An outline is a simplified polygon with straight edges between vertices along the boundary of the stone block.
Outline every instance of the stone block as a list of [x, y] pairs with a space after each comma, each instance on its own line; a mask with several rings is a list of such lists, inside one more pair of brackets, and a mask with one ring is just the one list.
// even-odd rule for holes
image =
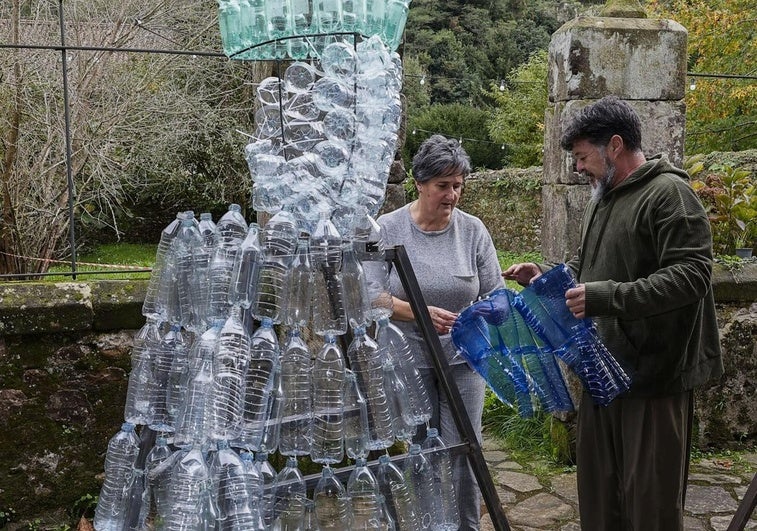
[[684, 97], [686, 82], [687, 50], [687, 30], [676, 21], [655, 19], [592, 17], [579, 17], [566, 23], [553, 34], [549, 49], [549, 61], [548, 90], [550, 101], [556, 102], [577, 99], [597, 99], [608, 94], [614, 94], [624, 99], [637, 100], [678, 100]]
[[[665, 153], [673, 164], [680, 167], [683, 161], [685, 132], [685, 103], [681, 101], [626, 101], [639, 115], [642, 127], [642, 149], [647, 157], [661, 153]], [[583, 180], [573, 170], [572, 156], [560, 148], [560, 139], [568, 121], [582, 109], [597, 100], [572, 100], [549, 105], [545, 113], [544, 179], [545, 183], [566, 184], [587, 184], [587, 180]]]
[[543, 217], [541, 234], [542, 238], [542, 255], [547, 261], [556, 262], [565, 262], [574, 256], [580, 244], [580, 225], [583, 215], [584, 208], [590, 197], [590, 189], [588, 185], [545, 184], [542, 190]]

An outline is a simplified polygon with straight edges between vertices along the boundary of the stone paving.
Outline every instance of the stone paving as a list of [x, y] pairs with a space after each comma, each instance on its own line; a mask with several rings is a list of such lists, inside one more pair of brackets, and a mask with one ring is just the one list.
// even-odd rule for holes
[[[495, 440], [484, 439], [484, 454], [510, 526], [513, 531], [535, 531], [539, 530], [580, 531], [575, 471], [559, 474], [541, 480], [530, 470], [530, 466], [513, 461]], [[733, 459], [704, 459], [692, 464], [686, 501], [684, 526], [686, 531], [726, 531], [731, 520], [757, 469], [757, 453], [739, 454], [746, 466], [733, 467]], [[494, 531], [489, 515], [483, 515], [481, 525], [481, 531]], [[757, 510], [744, 529], [751, 531], [757, 531]]]

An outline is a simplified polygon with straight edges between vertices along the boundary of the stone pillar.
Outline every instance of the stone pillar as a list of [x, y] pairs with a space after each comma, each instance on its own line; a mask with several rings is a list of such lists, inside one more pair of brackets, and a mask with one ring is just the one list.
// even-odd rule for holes
[[685, 95], [687, 56], [687, 30], [675, 21], [647, 19], [640, 7], [628, 6], [637, 2], [619, 2], [610, 0], [602, 14], [620, 16], [579, 17], [565, 24], [554, 33], [549, 47], [548, 104], [545, 120], [542, 253], [547, 260], [561, 262], [573, 257], [580, 244], [579, 228], [584, 208], [590, 196], [590, 186], [573, 171], [572, 157], [560, 148], [559, 141], [568, 119], [587, 105], [607, 95], [615, 95], [627, 101], [639, 114], [642, 124], [642, 149], [647, 156], [665, 152], [673, 164], [680, 166], [683, 158], [685, 123]]

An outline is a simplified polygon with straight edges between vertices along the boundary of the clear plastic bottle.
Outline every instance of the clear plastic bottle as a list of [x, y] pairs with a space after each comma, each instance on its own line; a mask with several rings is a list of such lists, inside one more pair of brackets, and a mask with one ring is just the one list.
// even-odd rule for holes
[[385, 8], [386, 0], [366, 0], [366, 22], [363, 34], [371, 36], [372, 35], [381, 35], [383, 31], [385, 16]]
[[313, 13], [316, 29], [314, 33], [326, 34], [315, 38], [316, 51], [320, 54], [324, 48], [333, 42], [335, 42], [335, 38], [332, 34], [342, 31], [342, 13], [341, 8], [342, 4], [341, 0], [314, 0], [313, 5]]
[[380, 492], [384, 498], [387, 510], [396, 526], [403, 531], [421, 531], [420, 524], [417, 516], [411, 494], [403, 473], [391, 460], [387, 453], [379, 456], [376, 476]]
[[125, 422], [120, 429], [109, 441], [106, 456], [104, 469], [105, 479], [101, 489], [95, 514], [94, 522], [95, 528], [99, 531], [119, 531], [123, 528], [129, 501], [125, 496], [128, 491], [127, 487], [130, 483], [134, 467], [139, 451], [140, 442], [133, 424]]
[[368, 427], [368, 413], [367, 404], [359, 387], [354, 372], [347, 370], [345, 377], [344, 420], [344, 444], [345, 452], [350, 459], [367, 458], [369, 434]]
[[260, 46], [259, 44], [268, 40], [268, 23], [266, 18], [265, 5], [265, 0], [241, 0], [242, 14], [242, 47], [247, 50], [242, 53], [237, 57], [248, 60], [253, 59], [263, 59], [272, 57], [272, 51], [269, 45]]
[[158, 435], [154, 446], [147, 455], [145, 460], [146, 492], [144, 497], [145, 503], [143, 510], [143, 514], [154, 522], [156, 528], [161, 529], [165, 524], [168, 514], [168, 508], [169, 502], [168, 498], [172, 465], [175, 454], [168, 444], [166, 437]]
[[171, 311], [167, 316], [167, 321], [177, 323], [187, 328], [199, 325], [201, 309], [201, 302], [196, 281], [196, 260], [200, 259], [203, 248], [203, 240], [193, 216], [187, 215], [182, 221], [178, 234], [172, 245], [172, 251], [175, 268], [175, 279], [178, 301], [177, 309], [178, 313], [174, 315]]
[[152, 358], [156, 355], [155, 351], [159, 346], [161, 340], [157, 320], [153, 317], [148, 317], [145, 323], [134, 337], [131, 355], [131, 366], [124, 410], [124, 420], [135, 425], [146, 425], [151, 422], [154, 413], [151, 406], [152, 388], [154, 384], [152, 377]]
[[278, 340], [271, 319], [265, 318], [251, 337], [249, 363], [246, 373], [244, 393], [244, 409], [241, 434], [235, 438], [234, 445], [259, 452], [262, 439], [270, 413], [271, 395], [274, 389], [275, 377], [279, 369], [280, 350]]
[[266, 14], [268, 21], [268, 39], [277, 39], [272, 45], [273, 56], [268, 59], [283, 59], [287, 57], [288, 53], [288, 45], [285, 38], [291, 36], [293, 23], [288, 2], [280, 0], [276, 2], [269, 1], [265, 2]]
[[349, 531], [350, 518], [349, 501], [344, 487], [339, 479], [334, 475], [334, 471], [328, 465], [322, 469], [322, 474], [314, 490], [313, 499], [316, 519], [318, 524], [317, 528], [323, 531], [329, 530], [338, 531]]
[[306, 483], [297, 465], [296, 457], [288, 457], [286, 465], [277, 475], [274, 497], [274, 516], [273, 529], [280, 531], [300, 531], [304, 523], [305, 510], [307, 497]]
[[366, 276], [360, 260], [351, 241], [342, 246], [342, 278], [345, 309], [349, 324], [353, 328], [361, 326], [366, 327], [370, 325], [371, 303]]
[[431, 419], [432, 409], [428, 393], [416, 364], [412, 351], [406, 337], [403, 332], [386, 317], [378, 318], [375, 334], [376, 341], [380, 349], [384, 350], [394, 363], [395, 371], [405, 384], [413, 425], [418, 425], [426, 422]]
[[150, 316], [162, 322], [166, 320], [167, 311], [166, 307], [169, 297], [169, 293], [173, 288], [172, 274], [166, 267], [172, 245], [178, 233], [185, 214], [181, 211], [172, 222], [162, 230], [155, 258], [142, 309], [142, 314], [146, 317]]
[[367, 335], [364, 327], [358, 327], [353, 330], [353, 339], [349, 346], [347, 354], [350, 361], [350, 366], [356, 375], [359, 387], [363, 391], [368, 407], [368, 418], [369, 434], [368, 449], [373, 450], [379, 450], [387, 448], [393, 444], [394, 440], [391, 417], [383, 380], [384, 380], [382, 368], [383, 362], [381, 354], [377, 344]]
[[392, 428], [395, 439], [402, 441], [410, 441], [415, 434], [416, 428], [410, 410], [408, 398], [405, 385], [401, 378], [396, 373], [393, 361], [388, 357], [384, 362], [382, 367], [384, 380], [384, 387], [389, 405], [389, 409], [392, 422]]
[[240, 6], [238, 0], [218, 0], [219, 14], [218, 13], [219, 23], [219, 27], [222, 38], [224, 52], [228, 57], [241, 49], [240, 24]]
[[211, 212], [202, 212], [199, 219], [198, 228], [203, 239], [204, 248], [211, 249], [216, 245], [218, 237], [218, 230], [216, 224], [213, 220]]
[[275, 453], [278, 449], [280, 439], [281, 423], [283, 408], [283, 394], [281, 374], [281, 366], [278, 362], [274, 368], [273, 383], [269, 398], [268, 413], [264, 428], [259, 451], [271, 454]]
[[260, 274], [257, 300], [253, 312], [256, 318], [260, 320], [268, 316], [275, 324], [281, 322], [282, 295], [285, 275], [293, 260], [297, 245], [298, 230], [296, 220], [290, 212], [282, 210], [269, 219], [261, 231], [261, 243], [263, 250], [263, 263]]
[[250, 338], [241, 321], [241, 307], [235, 306], [220, 332], [216, 346], [213, 363], [213, 381], [209, 411], [209, 421], [212, 440], [232, 440], [241, 434], [243, 416], [244, 412], [245, 384], [249, 364], [250, 346]]
[[204, 529], [207, 524], [205, 520], [211, 512], [210, 505], [210, 473], [203, 453], [199, 445], [190, 449], [180, 451], [173, 461], [168, 498], [169, 502], [168, 515], [164, 529], [168, 531], [185, 531], [191, 529]]
[[335, 336], [328, 334], [325, 338], [324, 345], [316, 355], [313, 365], [312, 385], [313, 389], [313, 439], [311, 449], [311, 461], [322, 464], [333, 464], [341, 462], [343, 458], [343, 427], [344, 405], [345, 371], [345, 363], [343, 355], [336, 342]]
[[342, 5], [342, 11], [343, 31], [360, 33], [365, 25], [366, 9], [366, 0], [343, 0]]
[[[293, 26], [293, 35], [301, 36], [309, 34], [311, 30], [312, 13], [310, 7], [310, 2], [307, 0], [287, 0], [289, 3]], [[308, 57], [310, 50], [307, 41], [303, 38], [294, 38], [289, 40], [289, 54], [292, 59], [304, 59]]]
[[277, 479], [277, 473], [268, 460], [268, 454], [265, 452], [259, 452], [255, 454], [255, 467], [260, 478], [262, 492], [259, 504], [260, 512], [267, 530], [273, 525], [274, 496]]
[[209, 469], [211, 481], [211, 496], [215, 503], [217, 519], [223, 528], [232, 529], [248, 529], [252, 527], [253, 517], [250, 505], [250, 494], [247, 487], [244, 465], [241, 459], [234, 450], [230, 448], [228, 442], [222, 440], [217, 442], [217, 449], [210, 462]]
[[435, 501], [434, 480], [433, 471], [431, 465], [423, 453], [420, 444], [411, 444], [403, 469], [406, 485], [408, 486], [416, 513], [421, 529], [433, 529], [432, 525], [436, 522], [435, 512], [437, 508]]
[[203, 445], [210, 437], [209, 416], [209, 409], [213, 384], [213, 358], [217, 343], [224, 321], [218, 320], [195, 341], [190, 352], [190, 373], [186, 396], [180, 405], [176, 420], [174, 438], [174, 445], [185, 448], [195, 445]]
[[310, 251], [312, 263], [315, 272], [313, 318], [313, 330], [320, 335], [332, 334], [337, 336], [347, 332], [347, 319], [344, 305], [343, 286], [341, 272], [341, 237], [331, 221], [327, 212], [323, 212], [320, 217], [310, 237]]
[[388, 0], [386, 3], [386, 9], [384, 26], [382, 30], [382, 37], [387, 46], [390, 51], [396, 50], [401, 42], [409, 10], [410, 0]]
[[430, 463], [433, 474], [434, 481], [435, 521], [434, 529], [445, 531], [453, 531], [458, 529], [460, 525], [460, 514], [454, 485], [450, 452], [441, 438], [437, 428], [428, 428], [426, 437], [421, 446], [424, 454]]
[[312, 357], [307, 345], [302, 339], [298, 328], [293, 328], [288, 333], [288, 339], [281, 358], [281, 383], [283, 396], [282, 415], [280, 426], [279, 452], [283, 455], [292, 456], [310, 455], [312, 432], [312, 406], [311, 391]]
[[379, 528], [380, 522], [379, 490], [376, 478], [367, 465], [365, 458], [358, 458], [354, 468], [348, 479], [347, 486], [347, 493], [350, 499], [351, 509], [351, 517], [350, 530], [374, 530]]
[[230, 204], [228, 210], [217, 223], [218, 241], [209, 266], [209, 285], [208, 308], [206, 319], [210, 322], [217, 319], [226, 319], [230, 308], [229, 295], [231, 287], [231, 282], [237, 255], [240, 251], [240, 247], [247, 234], [248, 225], [241, 213], [241, 207], [237, 204]]
[[379, 500], [379, 509], [380, 513], [379, 524], [379, 530], [384, 531], [396, 531], [397, 527], [396, 521], [390, 512], [388, 507], [387, 502], [383, 494], [379, 494], [378, 498]]
[[250, 308], [257, 298], [257, 290], [262, 259], [262, 252], [259, 241], [259, 225], [254, 222], [249, 225], [246, 237], [242, 243], [235, 259], [234, 267], [231, 278], [231, 286], [229, 292], [229, 304], [238, 304], [245, 309]]
[[293, 327], [303, 328], [310, 323], [313, 295], [314, 273], [309, 254], [308, 241], [307, 237], [299, 237], [296, 253], [285, 280], [282, 314], [282, 322], [287, 325]]
[[174, 336], [172, 341], [173, 347], [166, 393], [166, 423], [172, 432], [175, 428], [178, 411], [186, 397], [189, 378], [188, 340], [185, 339], [180, 327], [174, 325], [171, 329], [164, 337], [164, 342], [169, 342], [172, 335]]
[[168, 390], [173, 382], [172, 374], [176, 352], [185, 349], [180, 325], [172, 325], [169, 331], [163, 336], [152, 360], [152, 378], [154, 384], [151, 388], [152, 394], [150, 401], [153, 408], [153, 415], [148, 426], [155, 431], [162, 432], [170, 432], [174, 430], [173, 422], [175, 417], [169, 412], [175, 403]]
[[255, 457], [252, 452], [240, 452], [239, 456], [242, 462], [243, 466], [246, 489], [249, 495], [252, 518], [252, 522], [249, 528], [256, 531], [266, 529], [261, 512], [263, 489], [262, 479], [258, 468], [255, 464]]

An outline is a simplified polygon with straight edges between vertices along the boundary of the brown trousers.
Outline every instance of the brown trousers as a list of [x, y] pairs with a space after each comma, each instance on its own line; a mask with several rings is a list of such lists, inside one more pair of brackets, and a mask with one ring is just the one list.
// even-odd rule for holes
[[688, 392], [657, 398], [632, 398], [616, 399], [608, 407], [596, 406], [585, 392], [578, 412], [577, 441], [577, 474], [581, 531], [682, 531], [693, 418], [693, 392]]

